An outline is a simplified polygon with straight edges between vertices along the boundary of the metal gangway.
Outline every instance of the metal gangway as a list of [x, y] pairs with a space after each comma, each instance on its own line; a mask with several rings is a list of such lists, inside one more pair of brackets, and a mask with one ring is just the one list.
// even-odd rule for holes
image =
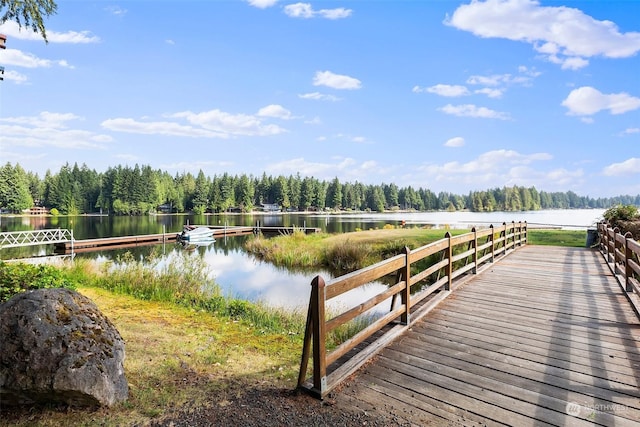
[[40, 245], [58, 243], [71, 242], [73, 246], [73, 230], [63, 229], [57, 228], [59, 229], [49, 229], [24, 231], [2, 232], [0, 234], [0, 249], [15, 247], [19, 247]]

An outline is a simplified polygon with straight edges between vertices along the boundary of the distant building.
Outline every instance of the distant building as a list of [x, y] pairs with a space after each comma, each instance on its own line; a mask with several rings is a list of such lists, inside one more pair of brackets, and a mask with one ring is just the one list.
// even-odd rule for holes
[[172, 213], [173, 209], [173, 207], [171, 203], [166, 203], [159, 206], [158, 205], [158, 210], [162, 213]]
[[266, 212], [279, 212], [281, 209], [279, 205], [277, 204], [261, 204], [262, 210]]
[[50, 213], [48, 209], [46, 207], [38, 206], [34, 206], [26, 210], [21, 211], [25, 214], [32, 215], [46, 215]]

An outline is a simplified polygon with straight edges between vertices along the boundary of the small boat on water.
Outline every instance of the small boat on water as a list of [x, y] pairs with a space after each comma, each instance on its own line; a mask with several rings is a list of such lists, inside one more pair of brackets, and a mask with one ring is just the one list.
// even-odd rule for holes
[[179, 241], [188, 242], [215, 241], [213, 235], [214, 231], [208, 227], [200, 226], [185, 225], [182, 232], [177, 235], [177, 238]]

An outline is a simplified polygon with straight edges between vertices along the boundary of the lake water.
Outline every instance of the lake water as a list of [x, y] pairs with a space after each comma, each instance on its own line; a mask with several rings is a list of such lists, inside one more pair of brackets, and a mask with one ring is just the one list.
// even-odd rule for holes
[[[341, 215], [329, 214], [209, 215], [202, 216], [166, 215], [135, 217], [82, 216], [74, 217], [17, 217], [1, 216], [0, 221], [0, 232], [56, 228], [71, 228], [76, 239], [160, 233], [178, 233], [184, 224], [233, 225], [252, 226], [258, 224], [266, 226], [297, 226], [317, 227], [330, 233], [338, 233], [376, 228], [381, 228], [386, 224], [399, 225], [404, 220], [408, 226], [424, 226], [444, 229], [455, 228], [487, 227], [491, 224], [498, 226], [504, 222], [525, 221], [532, 227], [550, 227], [574, 229], [586, 229], [595, 225], [602, 217], [604, 210], [563, 210], [483, 213], [461, 212], [358, 213]], [[321, 274], [326, 280], [332, 279], [329, 273], [320, 271], [304, 272], [293, 272], [281, 269], [255, 259], [243, 251], [243, 244], [247, 237], [234, 237], [226, 239], [218, 239], [214, 244], [191, 251], [189, 256], [202, 258], [210, 268], [215, 279], [225, 294], [254, 301], [262, 301], [269, 305], [290, 308], [303, 308], [307, 305], [311, 289], [310, 283], [317, 274]], [[138, 259], [143, 259], [151, 254], [168, 257], [185, 254], [180, 244], [170, 244], [76, 254], [77, 257], [95, 259], [99, 261], [114, 260], [126, 252], [130, 252]], [[352, 306], [380, 292], [385, 285], [373, 282], [362, 289], [350, 293], [335, 303], [339, 305]], [[51, 255], [53, 251], [51, 245], [30, 248], [0, 249], [0, 259]]]

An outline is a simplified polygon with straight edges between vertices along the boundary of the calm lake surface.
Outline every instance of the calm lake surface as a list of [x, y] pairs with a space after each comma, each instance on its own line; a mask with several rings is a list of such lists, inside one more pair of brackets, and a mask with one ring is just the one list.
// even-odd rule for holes
[[[423, 226], [443, 229], [443, 237], [446, 228], [464, 228], [496, 226], [513, 221], [527, 221], [530, 227], [556, 227], [570, 229], [586, 229], [594, 226], [602, 217], [603, 209], [563, 210], [477, 213], [469, 212], [435, 212], [331, 214], [270, 214], [238, 215], [234, 214], [193, 216], [185, 215], [159, 215], [136, 217], [83, 216], [69, 217], [0, 217], [0, 232], [60, 228], [73, 230], [74, 238], [79, 239], [162, 233], [179, 233], [184, 223], [213, 225], [244, 226], [283, 226], [316, 227], [330, 233], [336, 233], [381, 228], [386, 224], [399, 225], [404, 220], [408, 226]], [[248, 237], [242, 236], [216, 240], [213, 244], [187, 252], [178, 243], [75, 254], [79, 258], [90, 258], [101, 262], [115, 260], [126, 252], [141, 260], [151, 255], [169, 258], [179, 256], [198, 257], [207, 263], [213, 276], [225, 294], [253, 301], [262, 301], [272, 306], [291, 308], [305, 308], [308, 303], [311, 280], [320, 273], [327, 281], [332, 276], [324, 271], [296, 272], [288, 271], [257, 260], [244, 252], [243, 245]], [[53, 249], [50, 245], [27, 248], [6, 248], [0, 250], [0, 259], [53, 255]], [[379, 292], [385, 285], [373, 282], [362, 289], [346, 295], [335, 304], [352, 306]]]

